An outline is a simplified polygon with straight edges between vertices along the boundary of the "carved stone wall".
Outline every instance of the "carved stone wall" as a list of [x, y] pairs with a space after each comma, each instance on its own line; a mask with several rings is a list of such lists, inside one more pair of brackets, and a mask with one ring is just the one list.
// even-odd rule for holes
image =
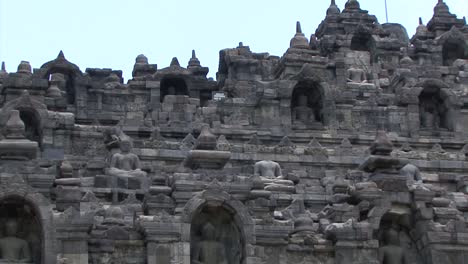
[[[376, 17], [361, 9], [359, 1], [349, 0], [342, 10], [332, 1], [321, 24], [309, 40], [302, 32], [300, 22], [288, 48], [281, 57], [253, 52], [241, 42], [238, 47], [222, 50], [216, 81], [207, 77], [208, 68], [202, 66], [194, 51], [186, 68], [175, 57], [167, 68], [159, 68], [143, 55], [137, 56], [131, 80], [124, 83], [121, 70], [88, 68], [84, 73], [61, 52], [57, 58], [34, 70], [23, 60], [15, 72], [0, 71], [0, 249], [0, 263], [5, 263], [6, 252], [23, 257], [26, 247], [32, 252], [30, 261], [23, 258], [22, 263], [48, 264], [59, 263], [211, 264], [298, 263], [402, 263], [457, 264], [468, 263], [468, 144], [468, 24], [451, 13], [443, 0], [436, 3], [433, 18], [425, 25], [422, 21], [411, 38], [400, 24], [379, 24]], [[19, 225], [16, 231], [5, 223], [14, 219]], [[19, 251], [3, 241], [17, 241]]]

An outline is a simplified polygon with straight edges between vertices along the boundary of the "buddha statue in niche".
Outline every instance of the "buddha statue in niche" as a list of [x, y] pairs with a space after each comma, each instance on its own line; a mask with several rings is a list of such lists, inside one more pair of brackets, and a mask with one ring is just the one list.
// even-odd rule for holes
[[171, 87], [168, 87], [167, 91], [167, 95], [177, 95], [177, 92], [175, 87], [173, 86], [169, 86]]
[[356, 83], [367, 83], [367, 77], [366, 72], [362, 69], [354, 67], [356, 66], [351, 66], [347, 71], [347, 82]]
[[124, 177], [128, 178], [133, 177], [141, 177], [146, 176], [146, 172], [142, 171], [141, 169], [139, 157], [135, 154], [131, 152], [132, 148], [132, 144], [131, 139], [125, 135], [121, 137], [119, 146], [120, 148], [120, 152], [115, 154], [111, 157], [110, 168], [108, 171], [108, 174], [120, 177]]
[[195, 264], [227, 264], [229, 263], [227, 258], [225, 246], [221, 242], [217, 240], [216, 231], [215, 227], [209, 222], [203, 226], [201, 231], [202, 235], [202, 239], [195, 250], [194, 255], [192, 261]]
[[405, 250], [401, 247], [399, 239], [399, 234], [395, 229], [391, 228], [384, 233], [384, 240], [385, 246], [380, 247], [378, 252], [379, 258], [379, 262], [382, 264], [409, 264], [407, 260], [406, 254]]
[[31, 251], [29, 245], [27, 241], [17, 237], [18, 227], [17, 221], [13, 219], [8, 219], [5, 224], [5, 237], [0, 238], [0, 263], [31, 263], [32, 261]]
[[305, 95], [299, 95], [297, 99], [297, 106], [293, 108], [293, 114], [292, 112], [293, 120], [294, 122], [298, 122], [307, 123], [311, 121], [316, 121], [315, 116], [313, 109], [308, 106], [308, 97]]
[[421, 117], [421, 121], [422, 127], [430, 129], [434, 129], [439, 128], [439, 124], [440, 122], [438, 116], [437, 110], [435, 107], [431, 106], [423, 106], [421, 109], [422, 112]]

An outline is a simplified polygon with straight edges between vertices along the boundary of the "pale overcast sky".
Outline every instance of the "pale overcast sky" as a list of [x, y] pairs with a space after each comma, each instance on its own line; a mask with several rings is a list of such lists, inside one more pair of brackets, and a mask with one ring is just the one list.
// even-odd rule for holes
[[[219, 50], [236, 47], [241, 41], [255, 52], [268, 52], [273, 55], [282, 55], [289, 46], [289, 42], [295, 31], [295, 21], [301, 21], [303, 32], [308, 36], [313, 33], [325, 16], [326, 10], [330, 4], [330, 0], [237, 0], [233, 1], [217, 0], [165, 0], [130, 0], [0, 0], [0, 61], [5, 61], [9, 72], [16, 71], [17, 66], [21, 60], [30, 61], [33, 68], [38, 68], [44, 63], [55, 58], [62, 49], [67, 59], [78, 65], [83, 72], [88, 68], [110, 68], [123, 70], [125, 79], [130, 78], [135, 58], [138, 54], [145, 54], [151, 63], [157, 63], [159, 70], [168, 66], [172, 57], [178, 57], [182, 66], [186, 67], [192, 49], [196, 50], [202, 65], [210, 67], [209, 76], [215, 76], [218, 66]], [[388, 0], [389, 22], [400, 23], [406, 27], [411, 37], [417, 26], [419, 16], [426, 23], [431, 19], [437, 0]], [[385, 0], [360, 0], [362, 8], [377, 16], [380, 23], [385, 23]], [[452, 12], [460, 18], [468, 15], [468, 0], [445, 0]], [[337, 4], [342, 11], [346, 0], [337, 0]]]

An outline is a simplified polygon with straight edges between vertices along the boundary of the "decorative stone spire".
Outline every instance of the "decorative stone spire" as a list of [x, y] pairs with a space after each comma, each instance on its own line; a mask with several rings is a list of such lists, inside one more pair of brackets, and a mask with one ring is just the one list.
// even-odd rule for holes
[[309, 47], [309, 42], [305, 36], [302, 32], [301, 25], [299, 21], [297, 21], [296, 26], [296, 32], [295, 36], [291, 39], [290, 44], [290, 48], [308, 49]]
[[447, 4], [443, 1], [439, 0], [437, 4], [434, 8], [434, 13], [432, 18], [427, 25], [428, 31], [435, 33], [437, 37], [450, 30], [453, 26], [458, 27], [464, 27], [463, 19], [458, 19], [456, 15], [451, 13]]
[[121, 78], [116, 74], [118, 73], [112, 72], [105, 80], [106, 83], [119, 83], [121, 82]]
[[307, 146], [307, 147], [312, 148], [322, 148], [322, 146], [318, 140], [314, 137], [309, 143]]
[[360, 3], [356, 0], [348, 0], [348, 1], [345, 5], [345, 10], [343, 11], [347, 11], [360, 10]]
[[194, 146], [196, 142], [196, 140], [190, 132], [181, 142], [180, 145], [180, 149], [183, 150], [191, 150]]
[[438, 0], [438, 2], [436, 6], [434, 8], [434, 16], [444, 16], [451, 15], [449, 8], [446, 3], [442, 0]]
[[310, 49], [315, 50], [317, 50], [319, 46], [319, 42], [315, 34], [312, 34], [310, 38], [310, 40], [309, 45]]
[[2, 62], [1, 68], [0, 71], [0, 81], [7, 77], [8, 75], [7, 70], [6, 72], [5, 62]]
[[157, 71], [157, 65], [155, 64], [149, 64], [148, 58], [143, 54], [141, 54], [136, 57], [134, 67], [132, 73], [133, 78], [140, 77], [149, 76], [153, 74]]
[[[32, 141], [25, 137], [25, 125], [20, 116], [20, 112], [17, 110], [10, 110], [8, 119], [4, 127], [5, 139], [0, 140], [0, 156], [2, 159], [17, 160], [26, 160], [35, 159], [37, 155], [38, 146], [38, 142]], [[21, 96], [28, 96], [27, 91]]]
[[48, 97], [55, 98], [60, 98], [62, 95], [61, 91], [59, 87], [60, 83], [65, 82], [65, 79], [63, 75], [59, 73], [55, 73], [54, 75], [53, 73], [50, 82], [49, 87], [46, 92], [46, 96]]
[[216, 150], [217, 140], [216, 135], [212, 134], [208, 125], [204, 125], [199, 136], [196, 141], [195, 149], [198, 150]]
[[137, 56], [135, 60], [135, 63], [138, 64], [148, 64], [148, 58], [143, 54], [141, 54]]
[[190, 59], [188, 64], [188, 68], [199, 67], [201, 66], [201, 64], [199, 60], [196, 56], [195, 50], [192, 50], [192, 55], [191, 59]]
[[335, 0], [331, 0], [331, 2], [330, 6], [327, 10], [326, 14], [328, 15], [326, 16], [330, 16], [339, 15], [341, 11], [340, 10], [336, 4]]
[[403, 66], [409, 66], [414, 64], [414, 61], [409, 57], [408, 53], [408, 49], [406, 48], [401, 48], [401, 49], [403, 56], [401, 60], [400, 59], [400, 64]]
[[11, 139], [24, 139], [25, 137], [25, 125], [23, 121], [21, 120], [20, 116], [20, 112], [17, 110], [11, 110], [10, 113], [9, 118], [5, 126], [6, 138]]
[[426, 26], [424, 24], [421, 17], [419, 19], [419, 24], [416, 30], [415, 36], [414, 37], [418, 39], [426, 39], [428, 34], [428, 30]]
[[180, 64], [177, 58], [178, 57], [174, 57], [171, 62], [170, 65], [170, 67], [180, 67]]
[[389, 156], [393, 149], [393, 144], [388, 137], [385, 131], [383, 130], [378, 130], [377, 133], [374, 143], [371, 145], [370, 150], [372, 155], [378, 155]]
[[62, 50], [61, 49], [57, 57], [57, 60], [66, 60], [66, 59]]
[[32, 69], [30, 63], [27, 61], [21, 61], [21, 62], [18, 67], [17, 72], [17, 73], [24, 74], [32, 74]]
[[72, 178], [73, 176], [73, 167], [71, 163], [67, 160], [63, 160], [60, 167], [60, 173], [62, 178]]

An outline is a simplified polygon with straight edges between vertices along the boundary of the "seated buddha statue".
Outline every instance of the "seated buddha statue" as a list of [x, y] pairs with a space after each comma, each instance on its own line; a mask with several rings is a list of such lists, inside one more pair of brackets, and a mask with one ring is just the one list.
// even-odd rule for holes
[[120, 148], [120, 152], [116, 153], [111, 157], [110, 168], [108, 171], [108, 174], [120, 177], [126, 177], [128, 178], [133, 177], [137, 177], [146, 176], [146, 172], [142, 171], [141, 169], [139, 157], [135, 154], [131, 152], [132, 148], [132, 143], [130, 137], [123, 135], [121, 139], [119, 146]]
[[5, 227], [5, 237], [0, 238], [0, 263], [32, 263], [32, 258], [31, 253], [29, 245], [27, 241], [17, 237], [18, 227], [18, 223], [14, 219], [6, 220]]
[[264, 190], [293, 192], [295, 188], [294, 187], [294, 183], [291, 181], [286, 179], [282, 174], [280, 165], [276, 162], [269, 160], [263, 160], [265, 161], [260, 161], [255, 164], [254, 169], [254, 175], [259, 176], [261, 180], [265, 186]]
[[347, 82], [358, 83], [365, 83], [367, 82], [367, 78], [366, 73], [363, 69], [357, 68], [353, 66], [351, 66], [347, 71]]
[[298, 122], [307, 123], [311, 121], [316, 121], [315, 118], [314, 112], [312, 108], [308, 107], [308, 97], [305, 95], [300, 95], [297, 101], [298, 105], [293, 108], [292, 118], [293, 116], [293, 122]]

